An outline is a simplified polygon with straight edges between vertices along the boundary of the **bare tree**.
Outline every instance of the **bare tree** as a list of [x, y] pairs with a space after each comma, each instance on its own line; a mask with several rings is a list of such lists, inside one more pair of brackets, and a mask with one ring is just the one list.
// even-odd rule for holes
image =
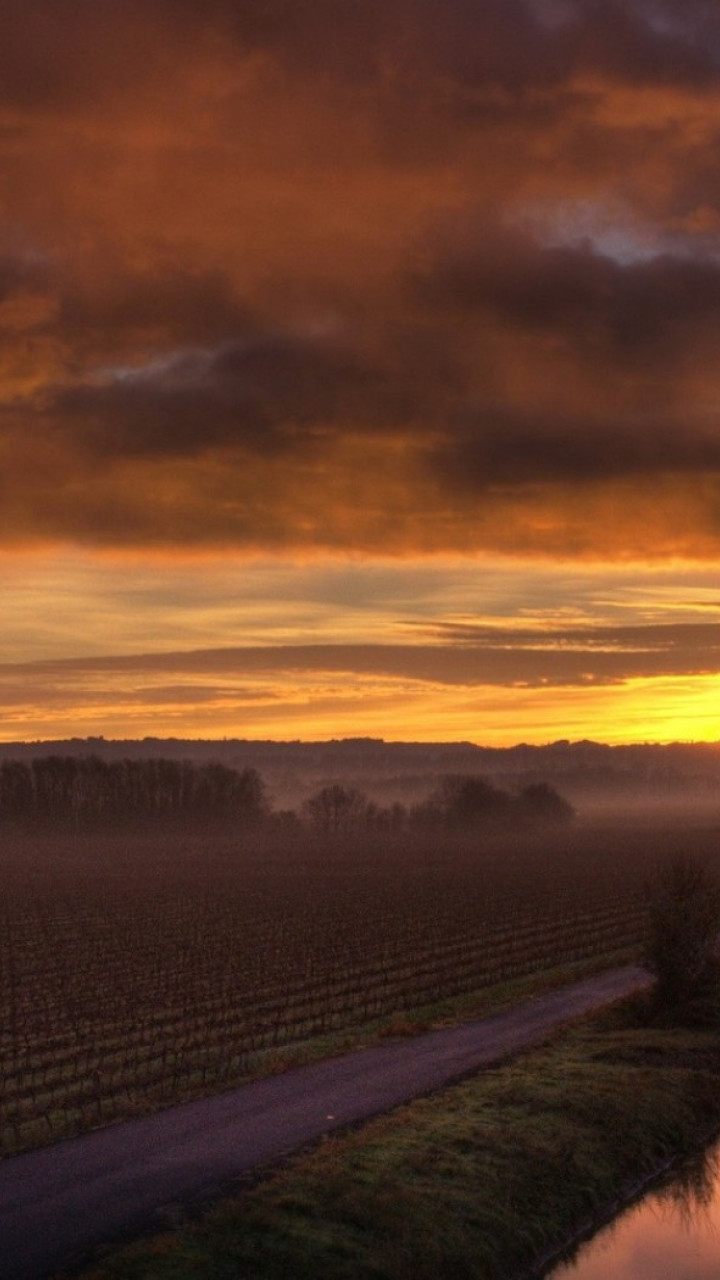
[[304, 803], [303, 812], [307, 820], [324, 835], [336, 837], [349, 834], [365, 821], [368, 807], [366, 798], [355, 789], [333, 784], [323, 788]]

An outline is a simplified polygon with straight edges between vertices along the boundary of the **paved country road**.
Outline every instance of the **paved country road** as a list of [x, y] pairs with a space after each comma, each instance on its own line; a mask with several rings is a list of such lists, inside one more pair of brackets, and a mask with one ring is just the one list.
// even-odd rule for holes
[[228, 1188], [236, 1178], [327, 1133], [365, 1119], [452, 1082], [496, 1060], [535, 1043], [567, 1021], [644, 987], [651, 981], [642, 969], [627, 966], [542, 995], [512, 1010], [487, 1019], [357, 1051], [300, 1068], [211, 1097], [71, 1139], [0, 1162], [0, 1277], [4, 1280], [35, 1280], [61, 1267], [78, 1265], [97, 1246], [139, 1231], [181, 1206]]

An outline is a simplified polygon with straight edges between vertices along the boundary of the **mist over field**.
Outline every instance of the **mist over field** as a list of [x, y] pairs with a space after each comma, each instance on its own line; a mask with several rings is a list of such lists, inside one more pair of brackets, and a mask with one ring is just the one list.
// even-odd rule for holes
[[555, 981], [636, 958], [642, 946], [646, 885], [666, 858], [688, 852], [717, 867], [720, 824], [717, 748], [686, 746], [613, 750], [587, 743], [492, 752], [468, 745], [431, 746], [352, 739], [319, 744], [163, 741], [115, 742], [100, 740], [4, 745], [0, 750], [0, 1121], [6, 1154], [222, 1088], [348, 1044], [371, 1027], [374, 1035], [421, 1027], [452, 1005], [524, 980]]
[[465, 743], [386, 742], [378, 738], [343, 738], [324, 742], [225, 740], [189, 740], [178, 738], [145, 738], [141, 740], [116, 740], [94, 737], [42, 742], [0, 743], [0, 761], [29, 760], [45, 756], [92, 757], [105, 761], [161, 758], [198, 764], [220, 763], [233, 770], [257, 769], [275, 809], [297, 809], [320, 788], [335, 784], [356, 788], [376, 803], [413, 805], [424, 801], [445, 774], [476, 775], [510, 791], [541, 782], [552, 784], [574, 805], [580, 818], [624, 816], [639, 819], [666, 811], [705, 821], [720, 811], [720, 743], [643, 744], [613, 747], [601, 743], [560, 741], [544, 746], [521, 744], [511, 748], [488, 748]]
[[699, 0], [0, 0], [0, 973], [0, 1157], [223, 1090], [370, 1041], [483, 1015], [531, 993], [643, 959], [650, 883], [667, 860], [687, 855], [714, 876], [720, 860], [720, 5]]

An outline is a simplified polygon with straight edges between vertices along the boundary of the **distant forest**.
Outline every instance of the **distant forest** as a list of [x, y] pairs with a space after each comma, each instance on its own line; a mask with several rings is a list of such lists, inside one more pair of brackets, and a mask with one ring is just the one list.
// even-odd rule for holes
[[256, 768], [236, 770], [217, 762], [200, 764], [163, 758], [104, 760], [96, 756], [50, 755], [24, 760], [4, 760], [0, 766], [0, 823], [7, 827], [86, 830], [111, 827], [193, 824], [231, 826], [241, 832], [268, 825], [287, 831], [309, 829], [325, 837], [346, 837], [361, 831], [398, 831], [408, 826], [466, 831], [480, 826], [511, 827], [565, 823], [574, 817], [574, 808], [547, 783], [534, 783], [510, 793], [474, 775], [445, 775], [426, 800], [409, 808], [397, 802], [385, 807], [370, 800], [358, 789], [336, 783], [324, 786], [305, 800], [299, 811], [273, 809], [264, 783]]
[[[720, 744], [646, 744], [612, 747], [601, 743], [559, 741], [543, 746], [522, 744], [506, 749], [481, 747], [468, 743], [402, 743], [370, 738], [347, 738], [322, 742], [170, 739], [113, 740], [97, 737], [49, 742], [0, 744], [0, 762], [31, 764], [42, 757], [91, 757], [101, 764], [121, 764], [127, 772], [129, 762], [165, 761], [177, 765], [191, 764], [199, 773], [205, 766], [222, 766], [241, 775], [257, 770], [274, 809], [300, 812], [307, 801], [325, 787], [336, 785], [360, 791], [371, 803], [388, 810], [397, 803], [411, 809], [424, 803], [443, 777], [462, 775], [483, 778], [498, 789], [515, 794], [528, 786], [548, 783], [583, 814], [608, 810], [614, 815], [638, 805], [706, 810], [720, 804]], [[195, 803], [202, 808], [207, 791], [220, 786], [221, 774], [190, 779], [180, 786], [185, 799], [199, 788]], [[219, 805], [239, 802], [226, 797]]]
[[268, 813], [264, 786], [256, 770], [248, 769], [239, 772], [216, 762], [197, 767], [190, 762], [160, 759], [105, 761], [94, 756], [70, 756], [50, 755], [26, 761], [4, 761], [0, 766], [0, 822], [24, 826], [85, 828], [192, 819], [208, 822], [238, 822], [246, 826], [259, 823]]

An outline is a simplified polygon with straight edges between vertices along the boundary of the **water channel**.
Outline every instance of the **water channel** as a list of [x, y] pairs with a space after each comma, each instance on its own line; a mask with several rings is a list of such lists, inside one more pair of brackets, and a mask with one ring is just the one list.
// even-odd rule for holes
[[579, 1248], [573, 1260], [559, 1265], [547, 1273], [546, 1280], [717, 1280], [720, 1275], [720, 1143], [719, 1139], [714, 1145], [686, 1162], [627, 1209]]

